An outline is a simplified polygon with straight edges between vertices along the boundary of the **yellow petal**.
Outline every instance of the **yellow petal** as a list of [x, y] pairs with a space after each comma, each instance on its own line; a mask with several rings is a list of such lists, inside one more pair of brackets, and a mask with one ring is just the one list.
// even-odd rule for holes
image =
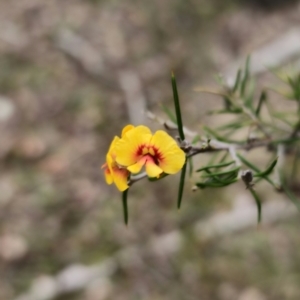
[[142, 158], [138, 160], [138, 162], [128, 167], [127, 166], [127, 170], [134, 174], [135, 174], [139, 173], [146, 162], [146, 157], [142, 157]]
[[[124, 191], [128, 188], [127, 181], [127, 180], [129, 173], [126, 169], [120, 169], [117, 165], [115, 161], [115, 149], [116, 143], [121, 139], [118, 137], [116, 135], [110, 145], [108, 152], [106, 156], [106, 163], [101, 167], [106, 169], [105, 170], [105, 179], [107, 184], [111, 184], [114, 182], [117, 187], [120, 191]], [[126, 126], [129, 127], [126, 129], [130, 130], [130, 126]]]
[[128, 125], [127, 125], [123, 128], [121, 136], [123, 138], [126, 133], [127, 132], [132, 129], [136, 127], [130, 124]]
[[128, 176], [129, 174], [127, 170], [125, 169], [119, 169], [116, 167], [113, 172], [113, 179], [115, 184], [119, 191], [123, 192], [124, 191], [129, 188], [128, 184], [127, 183]]
[[107, 153], [106, 158], [106, 164], [107, 168], [111, 171], [109, 172], [112, 172], [112, 169], [115, 164], [115, 162], [111, 154], [109, 153]]
[[111, 173], [107, 167], [104, 174], [105, 174], [105, 179], [107, 184], [109, 185], [113, 183], [113, 177]]
[[141, 158], [138, 154], [139, 148], [140, 150], [143, 145], [147, 145], [151, 139], [152, 135], [150, 129], [146, 127], [141, 125], [127, 131], [123, 138], [116, 143], [115, 148], [116, 162], [120, 165], [125, 166], [129, 166], [134, 164]]
[[107, 153], [107, 155], [111, 155], [113, 158], [115, 155], [115, 149], [116, 143], [121, 139], [117, 136], [116, 135], [110, 145], [109, 149]]
[[166, 132], [159, 130], [153, 136], [150, 143], [156, 150], [157, 148], [158, 155], [159, 167], [166, 173], [170, 174], [174, 174], [181, 170], [185, 162], [186, 158], [184, 151], [180, 149], [180, 148], [172, 137], [167, 134]]
[[146, 172], [149, 177], [159, 177], [159, 176], [163, 171], [160, 167], [156, 165], [152, 159], [148, 160], [147, 159], [146, 166]]

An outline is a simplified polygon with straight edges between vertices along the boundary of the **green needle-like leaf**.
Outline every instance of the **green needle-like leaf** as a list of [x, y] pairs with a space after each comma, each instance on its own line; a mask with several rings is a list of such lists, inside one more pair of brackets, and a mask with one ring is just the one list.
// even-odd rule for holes
[[227, 186], [236, 182], [237, 180], [236, 178], [229, 181], [224, 182], [222, 181], [213, 181], [209, 180], [204, 182], [200, 182], [196, 183], [196, 187], [197, 186], [202, 189], [209, 187], [214, 188], [219, 188]]
[[277, 163], [278, 159], [278, 156], [270, 165], [265, 171], [259, 172], [255, 174], [254, 173], [254, 177], [265, 177], [269, 175], [273, 170]]
[[295, 89], [296, 87], [296, 85], [293, 79], [288, 75], [287, 74], [287, 78], [288, 82], [292, 89]]
[[177, 208], [180, 209], [181, 205], [182, 198], [184, 186], [185, 181], [185, 177], [187, 164], [186, 161], [181, 171], [180, 181], [179, 186], [178, 195], [177, 204]]
[[125, 190], [122, 194], [122, 196], [123, 209], [124, 217], [124, 221], [127, 226], [128, 222], [128, 209], [127, 200], [128, 190], [130, 189]]
[[190, 158], [188, 158], [189, 172], [189, 176], [191, 177], [193, 173], [193, 160], [191, 156]]
[[261, 221], [261, 211], [262, 207], [261, 205], [261, 201], [259, 197], [255, 191], [254, 192], [253, 188], [251, 188], [249, 189], [256, 202], [258, 214], [258, 223], [262, 222]]
[[294, 137], [290, 138], [286, 138], [277, 140], [275, 140], [272, 142], [270, 143], [275, 145], [278, 144], [285, 144], [287, 145], [292, 144], [296, 142], [299, 142], [300, 140], [300, 138], [298, 137]]
[[[237, 157], [248, 167], [253, 170], [257, 173], [260, 173], [261, 171], [261, 170], [244, 158], [244, 157], [237, 153]], [[269, 183], [277, 189], [278, 189], [278, 186], [270, 179], [268, 178], [270, 177], [265, 176], [264, 177], [260, 177], [262, 178], [269, 182]], [[255, 174], [254, 175], [255, 177]]]
[[200, 141], [201, 141], [201, 137], [198, 135], [196, 135], [193, 139], [191, 143], [193, 145]]
[[248, 56], [246, 60], [244, 75], [244, 76], [241, 83], [241, 89], [240, 93], [242, 97], [244, 96], [245, 92], [249, 77], [250, 58], [250, 56]]
[[240, 83], [241, 75], [242, 73], [240, 68], [237, 73], [236, 79], [235, 82], [233, 89], [232, 88], [233, 93], [237, 91], [236, 90], [238, 89]]
[[247, 96], [245, 96], [245, 101], [244, 99], [245, 106], [249, 108], [254, 114], [255, 112], [255, 110], [253, 106], [253, 102], [255, 90], [255, 80], [253, 79], [249, 79], [248, 82], [249, 82], [247, 90]]
[[248, 167], [252, 169], [256, 172], [260, 172], [260, 170], [254, 165], [244, 158], [244, 157], [237, 153], [238, 158]]
[[239, 172], [240, 167], [239, 166], [235, 168], [233, 168], [233, 169], [221, 172], [213, 173], [210, 172], [207, 174], [202, 175], [202, 177], [215, 177], [224, 175], [228, 175], [234, 173], [236, 174], [238, 170]]
[[163, 110], [165, 113], [173, 123], [177, 124], [177, 120], [176, 117], [170, 109], [166, 106], [162, 104], [161, 106]]
[[203, 126], [203, 130], [204, 130], [209, 134], [215, 138], [219, 141], [230, 143], [238, 144], [242, 144], [244, 143], [243, 141], [239, 141], [227, 139], [227, 138], [221, 135], [214, 130], [206, 126]]
[[208, 111], [207, 114], [209, 115], [226, 114], [239, 114], [243, 111], [242, 110], [241, 108], [232, 108], [228, 109], [220, 109]]
[[228, 124], [217, 127], [216, 130], [225, 130], [232, 129], [236, 130], [245, 126], [251, 125], [254, 122], [251, 120], [245, 120], [239, 119], [239, 120], [235, 122], [229, 123]]
[[177, 123], [180, 138], [183, 142], [185, 139], [185, 137], [183, 129], [183, 125], [181, 116], [181, 112], [179, 98], [177, 88], [176, 79], [173, 73], [172, 72], [171, 78], [173, 93], [174, 104], [175, 108]]
[[231, 161], [229, 162], [221, 163], [219, 164], [206, 166], [196, 170], [196, 172], [200, 172], [204, 170], [215, 168], [219, 168], [231, 165], [231, 164], [235, 163], [235, 161]]
[[259, 116], [261, 110], [262, 104], [266, 101], [267, 97], [267, 95], [265, 91], [262, 91], [261, 95], [260, 96], [258, 105], [255, 113], [257, 117], [258, 116]]

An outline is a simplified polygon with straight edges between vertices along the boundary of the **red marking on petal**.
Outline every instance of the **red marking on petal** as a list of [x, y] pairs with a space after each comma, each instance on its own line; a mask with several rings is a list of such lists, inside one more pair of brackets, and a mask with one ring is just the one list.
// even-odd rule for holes
[[137, 151], [136, 150], [136, 155], [139, 156], [143, 155], [143, 149], [147, 146], [144, 144], [140, 145], [139, 144]]
[[151, 146], [152, 153], [150, 154], [154, 153], [155, 154], [150, 156], [152, 156], [154, 160], [157, 165], [159, 164], [159, 162], [163, 160], [163, 156], [160, 150], [158, 150], [160, 149], [154, 146]]

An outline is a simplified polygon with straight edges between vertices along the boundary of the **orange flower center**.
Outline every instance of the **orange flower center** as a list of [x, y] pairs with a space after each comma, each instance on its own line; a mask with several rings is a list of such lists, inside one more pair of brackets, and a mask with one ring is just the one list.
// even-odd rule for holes
[[163, 158], [162, 154], [161, 153], [158, 148], [154, 147], [155, 146], [140, 145], [136, 152], [137, 160], [139, 160], [143, 158], [143, 157], [147, 157], [148, 159], [152, 161], [157, 165], [159, 164], [159, 163]]

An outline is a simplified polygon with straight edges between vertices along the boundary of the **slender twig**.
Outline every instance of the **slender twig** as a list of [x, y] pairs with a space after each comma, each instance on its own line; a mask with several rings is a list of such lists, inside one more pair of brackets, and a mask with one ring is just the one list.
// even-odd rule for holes
[[130, 186], [136, 182], [137, 182], [147, 177], [147, 173], [145, 172], [139, 174], [138, 175], [132, 176], [131, 176], [127, 184]]

